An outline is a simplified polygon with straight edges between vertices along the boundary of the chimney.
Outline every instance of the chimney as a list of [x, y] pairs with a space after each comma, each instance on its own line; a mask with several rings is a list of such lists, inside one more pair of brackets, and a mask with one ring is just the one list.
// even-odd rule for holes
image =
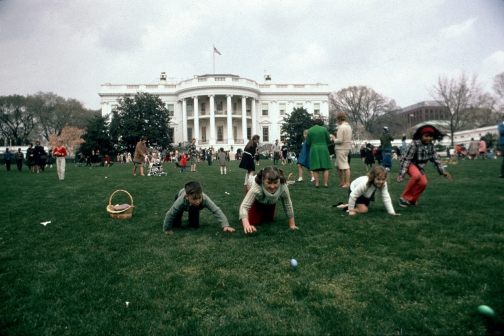
[[266, 84], [270, 84], [271, 83], [271, 79], [270, 75], [265, 75], [264, 78], [265, 78], [265, 82]]
[[166, 80], [167, 76], [165, 72], [161, 72], [160, 79], [160, 83], [162, 84], [166, 84]]

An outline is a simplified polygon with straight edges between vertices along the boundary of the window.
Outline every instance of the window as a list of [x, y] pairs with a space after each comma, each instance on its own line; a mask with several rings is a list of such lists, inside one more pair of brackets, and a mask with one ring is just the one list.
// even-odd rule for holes
[[314, 115], [319, 115], [320, 113], [320, 103], [314, 103]]
[[202, 126], [201, 128], [201, 132], [200, 136], [202, 141], [205, 142], [206, 142], [206, 126]]
[[296, 106], [298, 108], [303, 108], [303, 104], [301, 103], [297, 103]]
[[248, 104], [246, 106], [246, 113], [247, 115], [251, 115], [251, 106], [252, 105]]
[[225, 81], [225, 77], [215, 77], [215, 81]]
[[279, 111], [280, 115], [285, 115], [286, 104], [284, 103], [280, 103], [279, 106]]
[[192, 128], [187, 128], [187, 137], [186, 141], [188, 141], [192, 140], [193, 136], [192, 135]]
[[235, 103], [237, 102], [233, 103], [233, 112], [236, 112], [237, 108], [237, 103]]
[[262, 137], [264, 142], [269, 142], [269, 128], [267, 127], [263, 127], [262, 132]]
[[287, 141], [287, 135], [286, 134], [282, 134], [280, 138], [280, 140], [282, 143], [286, 141]]
[[206, 105], [205, 103], [201, 103], [200, 111], [201, 115], [205, 115], [206, 111]]
[[223, 126], [217, 126], [217, 141], [223, 141]]
[[223, 103], [222, 101], [218, 101], [216, 104], [217, 109], [216, 110], [216, 114], [223, 114]]
[[237, 139], [237, 128], [238, 130], [237, 126], [233, 126], [233, 138], [236, 139]]
[[247, 139], [251, 139], [252, 135], [251, 134], [251, 129], [249, 126], [247, 129]]
[[264, 104], [263, 102], [262, 107], [262, 114], [263, 116], [267, 116], [268, 114], [268, 104]]
[[174, 141], [174, 128], [168, 128], [168, 135], [170, 143], [173, 143]]
[[174, 104], [167, 104], [168, 116], [173, 117], [174, 115]]
[[193, 116], [193, 105], [187, 105], [186, 108], [187, 115], [188, 117]]

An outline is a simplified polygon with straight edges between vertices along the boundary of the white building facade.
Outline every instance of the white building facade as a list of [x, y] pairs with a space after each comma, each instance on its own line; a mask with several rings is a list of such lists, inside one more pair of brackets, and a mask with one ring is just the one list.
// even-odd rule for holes
[[265, 76], [265, 81], [262, 85], [255, 81], [234, 75], [218, 74], [199, 76], [173, 84], [166, 84], [166, 75], [162, 73], [158, 84], [102, 84], [100, 93], [103, 116], [109, 115], [118, 103], [118, 98], [128, 95], [132, 96], [141, 91], [158, 96], [166, 105], [170, 118], [170, 137], [175, 144], [196, 138], [198, 147], [223, 147], [227, 150], [234, 145], [244, 145], [255, 133], [261, 137], [261, 143], [273, 142], [282, 138], [281, 127], [285, 114], [291, 113], [294, 108], [304, 107], [311, 115], [329, 117], [329, 90], [327, 84], [273, 84], [269, 76]]

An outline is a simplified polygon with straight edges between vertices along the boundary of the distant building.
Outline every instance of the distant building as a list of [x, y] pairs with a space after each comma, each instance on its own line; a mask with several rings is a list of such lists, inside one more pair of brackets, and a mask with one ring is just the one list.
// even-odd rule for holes
[[236, 75], [224, 74], [202, 75], [173, 84], [167, 84], [166, 74], [162, 73], [158, 84], [102, 84], [100, 93], [103, 116], [110, 114], [117, 104], [117, 99], [126, 95], [132, 96], [141, 91], [159, 96], [166, 105], [170, 118], [170, 136], [173, 143], [184, 142], [196, 137], [198, 146], [210, 146], [217, 145], [226, 149], [233, 145], [244, 145], [253, 134], [258, 134], [261, 138], [260, 142], [271, 142], [281, 138], [280, 128], [286, 113], [291, 113], [294, 108], [302, 107], [307, 109], [310, 114], [329, 117], [328, 99], [330, 92], [327, 84], [273, 84], [270, 76], [265, 76], [265, 82], [260, 84], [253, 80], [242, 78]]
[[432, 120], [450, 120], [450, 114], [448, 110], [442, 105], [435, 101], [424, 101], [419, 103], [403, 108], [398, 112], [398, 116], [401, 123], [409, 126], [407, 127], [412, 127], [420, 123]]

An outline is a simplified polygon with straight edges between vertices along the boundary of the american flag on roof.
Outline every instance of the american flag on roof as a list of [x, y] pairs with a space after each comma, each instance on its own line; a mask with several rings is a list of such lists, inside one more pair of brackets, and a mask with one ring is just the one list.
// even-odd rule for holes
[[220, 55], [222, 54], [214, 47], [213, 46], [214, 52], [215, 53], [216, 53]]

